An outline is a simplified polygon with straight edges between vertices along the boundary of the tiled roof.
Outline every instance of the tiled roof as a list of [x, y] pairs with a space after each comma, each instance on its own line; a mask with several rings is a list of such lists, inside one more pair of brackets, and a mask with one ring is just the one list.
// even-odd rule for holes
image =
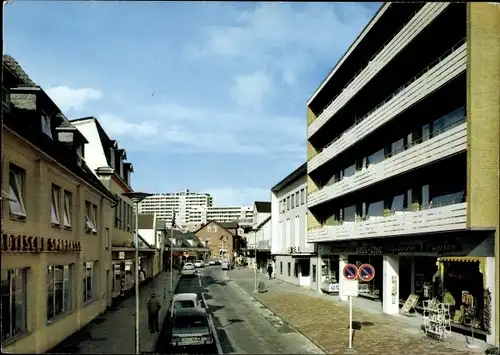
[[36, 83], [31, 80], [31, 79], [14, 58], [9, 55], [3, 55], [3, 62], [6, 67], [25, 85], [28, 86], [37, 86]]

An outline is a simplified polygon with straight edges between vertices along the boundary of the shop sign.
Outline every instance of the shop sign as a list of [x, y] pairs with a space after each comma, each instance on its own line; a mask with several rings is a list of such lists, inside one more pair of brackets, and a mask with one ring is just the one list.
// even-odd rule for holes
[[36, 236], [17, 235], [7, 234], [2, 234], [1, 245], [1, 250], [9, 252], [74, 252], [81, 251], [81, 241], [75, 241], [58, 238], [48, 238]]
[[449, 243], [436, 244], [434, 243], [424, 243], [416, 245], [405, 245], [400, 244], [390, 245], [391, 244], [381, 245], [363, 244], [358, 246], [340, 247], [332, 246], [329, 251], [334, 254], [343, 254], [348, 253], [362, 255], [382, 255], [387, 254], [410, 253], [433, 253], [440, 254], [450, 252], [458, 251], [457, 245]]

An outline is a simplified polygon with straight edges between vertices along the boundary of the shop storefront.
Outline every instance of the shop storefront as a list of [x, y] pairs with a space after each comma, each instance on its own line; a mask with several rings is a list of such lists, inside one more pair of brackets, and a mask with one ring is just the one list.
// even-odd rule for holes
[[369, 282], [359, 282], [359, 297], [369, 298], [382, 303], [383, 312], [390, 314], [421, 312], [425, 302], [432, 300], [449, 304], [451, 323], [451, 329], [472, 330], [478, 338], [488, 338], [492, 330], [491, 324], [495, 310], [493, 298], [495, 274], [494, 241], [493, 236], [487, 233], [465, 232], [445, 234], [431, 238], [389, 238], [374, 241], [320, 244], [318, 249], [321, 257], [321, 279], [323, 291], [335, 291], [341, 293], [342, 283], [342, 267], [348, 263], [357, 265], [370, 264], [375, 268], [375, 277]]

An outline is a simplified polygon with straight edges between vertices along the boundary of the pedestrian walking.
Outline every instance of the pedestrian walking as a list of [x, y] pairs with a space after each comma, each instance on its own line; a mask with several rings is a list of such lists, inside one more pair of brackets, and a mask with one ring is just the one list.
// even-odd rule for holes
[[267, 269], [270, 281], [272, 278], [273, 270], [273, 266], [272, 261], [269, 261]]
[[151, 333], [159, 332], [160, 331], [159, 326], [159, 312], [162, 306], [161, 305], [160, 301], [156, 297], [155, 293], [152, 293], [147, 303], [149, 329]]

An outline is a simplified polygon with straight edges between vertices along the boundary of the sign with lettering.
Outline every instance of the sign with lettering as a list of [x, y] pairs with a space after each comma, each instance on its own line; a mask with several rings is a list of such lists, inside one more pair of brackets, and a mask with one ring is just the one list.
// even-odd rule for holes
[[357, 246], [341, 247], [332, 246], [329, 251], [334, 254], [338, 254], [349, 253], [361, 255], [381, 255], [388, 254], [411, 253], [435, 253], [440, 254], [448, 252], [453, 252], [459, 249], [456, 244], [446, 243], [439, 244], [429, 243], [423, 243], [421, 244], [408, 245], [400, 244], [388, 245], [362, 244]]
[[48, 238], [36, 236], [16, 235], [3, 233], [1, 241], [1, 250], [8, 252], [76, 252], [81, 251], [81, 241], [75, 241], [58, 238]]

